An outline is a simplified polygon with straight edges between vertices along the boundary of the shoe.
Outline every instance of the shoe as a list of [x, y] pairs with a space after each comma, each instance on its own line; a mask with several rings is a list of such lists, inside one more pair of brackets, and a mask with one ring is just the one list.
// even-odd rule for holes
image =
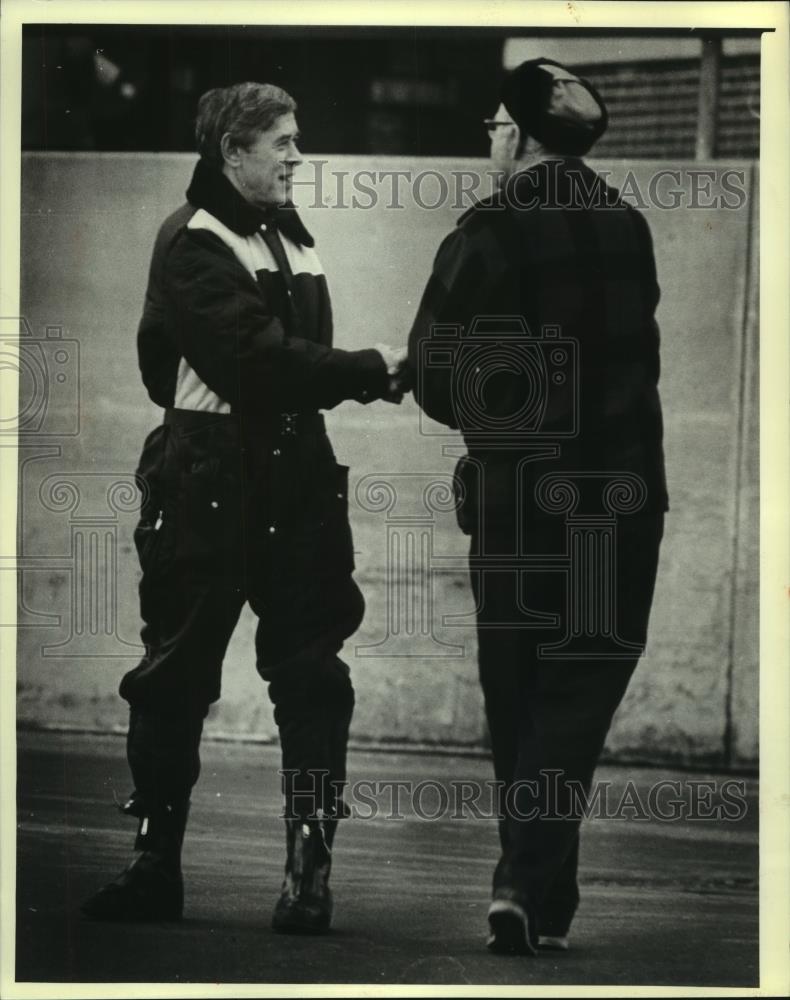
[[[183, 913], [184, 891], [180, 857], [189, 804], [185, 803], [178, 807], [168, 806], [159, 814], [141, 817], [135, 848], [143, 852], [115, 879], [106, 885], [81, 905], [81, 913], [89, 919], [108, 921], [169, 921], [181, 919]], [[121, 809], [130, 814], [130, 809]]]
[[490, 933], [487, 946], [490, 951], [497, 954], [530, 955], [537, 955], [536, 937], [531, 916], [523, 906], [512, 898], [495, 898], [489, 907], [488, 918]]
[[570, 947], [567, 936], [549, 935], [539, 935], [538, 940], [538, 946], [541, 950], [554, 951], [568, 951]]
[[331, 848], [337, 821], [320, 819], [308, 821], [286, 820], [287, 854], [284, 883], [272, 917], [272, 926], [275, 932], [297, 934], [320, 934], [329, 931], [333, 908], [332, 895], [329, 886], [331, 867]]
[[114, 880], [106, 885], [81, 905], [81, 913], [90, 919], [108, 921], [167, 921], [178, 920], [182, 917], [184, 893], [181, 872], [164, 863], [162, 858], [152, 852], [145, 852], [136, 859]]

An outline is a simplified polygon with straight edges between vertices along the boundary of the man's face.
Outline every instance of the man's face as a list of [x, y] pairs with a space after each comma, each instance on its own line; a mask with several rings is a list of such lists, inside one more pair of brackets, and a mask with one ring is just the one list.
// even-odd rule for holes
[[294, 113], [288, 113], [278, 118], [269, 130], [259, 132], [255, 141], [248, 149], [238, 148], [239, 164], [234, 173], [239, 187], [245, 199], [260, 208], [269, 208], [281, 205], [291, 200], [293, 171], [302, 161], [297, 146], [300, 136]]
[[518, 127], [514, 122], [503, 104], [500, 104], [492, 119], [488, 119], [487, 123], [490, 139], [490, 155], [492, 163], [495, 169], [504, 173], [507, 178], [513, 171], [515, 164], [520, 135]]

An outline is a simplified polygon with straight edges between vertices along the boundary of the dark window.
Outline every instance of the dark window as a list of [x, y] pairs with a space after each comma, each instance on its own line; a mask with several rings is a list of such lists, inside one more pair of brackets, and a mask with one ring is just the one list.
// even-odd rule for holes
[[[608, 130], [595, 146], [594, 155], [598, 158], [666, 158], [693, 159], [695, 155], [700, 64], [697, 59], [671, 61], [667, 60], [573, 66], [574, 70], [589, 79], [599, 90], [609, 108], [610, 120]], [[726, 57], [722, 58], [717, 137], [717, 156], [755, 158], [759, 151], [759, 116], [760, 78], [759, 55]]]
[[[192, 151], [194, 114], [199, 96], [209, 88], [247, 80], [262, 80], [282, 86], [298, 101], [303, 153], [486, 157], [490, 148], [481, 121], [495, 111], [501, 77], [504, 40], [513, 29], [406, 29], [89, 25], [29, 25], [24, 28], [22, 142], [25, 150]], [[677, 59], [573, 66], [599, 87], [610, 109], [610, 127], [594, 149], [595, 157], [694, 158], [700, 66], [698, 59]], [[724, 157], [756, 157], [759, 137], [759, 55], [722, 58], [717, 154]]]

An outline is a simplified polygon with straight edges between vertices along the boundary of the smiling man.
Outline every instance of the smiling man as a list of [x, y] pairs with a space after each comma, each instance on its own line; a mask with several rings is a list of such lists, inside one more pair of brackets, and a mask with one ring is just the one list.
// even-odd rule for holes
[[200, 774], [199, 744], [208, 707], [219, 698], [223, 656], [246, 601], [259, 618], [256, 639], [257, 670], [268, 685], [281, 740], [286, 812], [286, 878], [272, 920], [277, 931], [322, 932], [330, 925], [332, 902], [328, 883], [333, 839], [342, 808], [348, 730], [355, 698], [347, 667], [337, 654], [363, 618], [364, 600], [353, 579], [353, 547], [347, 512], [347, 468], [337, 464], [320, 412], [347, 400], [400, 402], [404, 353], [383, 347], [348, 352], [332, 347], [332, 316], [326, 280], [310, 236], [290, 200], [293, 170], [300, 164], [295, 101], [271, 85], [246, 83], [208, 92], [200, 100], [195, 131], [200, 155], [184, 205], [163, 224], [155, 245], [138, 345], [142, 377], [152, 400], [164, 409], [164, 421], [147, 438], [137, 472], [144, 499], [135, 538], [143, 574], [139, 587], [145, 656], [122, 680], [120, 692], [130, 705], [128, 755], [135, 790], [122, 810], [138, 819], [137, 857], [123, 873], [84, 904], [82, 912], [95, 919], [155, 920], [180, 918], [184, 902], [180, 855], [192, 787]]

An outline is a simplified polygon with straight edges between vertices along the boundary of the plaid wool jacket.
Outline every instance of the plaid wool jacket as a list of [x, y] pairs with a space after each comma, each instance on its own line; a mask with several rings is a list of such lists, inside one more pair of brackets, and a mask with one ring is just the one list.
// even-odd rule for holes
[[659, 294], [651, 235], [645, 218], [579, 158], [554, 158], [515, 174], [491, 197], [469, 208], [440, 246], [410, 334], [409, 349], [417, 402], [432, 419], [462, 432], [470, 454], [510, 460], [546, 445], [553, 457], [529, 464], [533, 479], [556, 469], [589, 474], [628, 473], [641, 479], [646, 492], [642, 510], [658, 512], [668, 508], [662, 439], [663, 429], [659, 392], [659, 332], [655, 317]]

